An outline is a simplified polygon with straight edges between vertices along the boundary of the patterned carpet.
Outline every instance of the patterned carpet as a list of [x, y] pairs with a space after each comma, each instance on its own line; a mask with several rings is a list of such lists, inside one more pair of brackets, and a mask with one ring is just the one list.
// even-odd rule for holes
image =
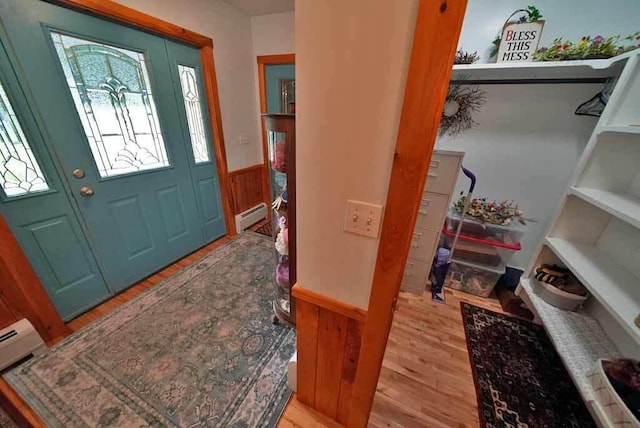
[[17, 428], [17, 427], [12, 420], [4, 410], [0, 407], [0, 427], [3, 428]]
[[549, 339], [541, 326], [497, 313], [465, 303], [461, 303], [462, 314], [478, 399], [481, 426], [486, 428], [511, 427], [525, 428], [550, 427], [571, 427], [582, 428], [595, 427], [593, 420]]
[[270, 238], [248, 232], [212, 252], [199, 261], [66, 339], [42, 357], [28, 361], [5, 376], [37, 413], [52, 427], [108, 426], [119, 427], [164, 426], [197, 427], [229, 426], [240, 427], [274, 427], [290, 395], [286, 382], [285, 367], [295, 348], [295, 331], [286, 327], [273, 325], [272, 298], [273, 255]]

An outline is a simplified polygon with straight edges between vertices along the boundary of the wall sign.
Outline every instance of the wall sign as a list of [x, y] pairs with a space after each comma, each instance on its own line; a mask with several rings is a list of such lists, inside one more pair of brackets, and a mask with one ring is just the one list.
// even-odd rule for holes
[[533, 60], [533, 55], [536, 51], [541, 37], [544, 21], [538, 20], [534, 22], [514, 23], [508, 23], [504, 25], [496, 62], [529, 62]]

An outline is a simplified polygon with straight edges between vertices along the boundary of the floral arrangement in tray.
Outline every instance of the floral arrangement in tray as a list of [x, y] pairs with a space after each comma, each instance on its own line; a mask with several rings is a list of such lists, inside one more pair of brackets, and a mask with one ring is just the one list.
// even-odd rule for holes
[[588, 36], [582, 37], [580, 41], [576, 43], [557, 37], [549, 47], [540, 47], [534, 55], [534, 60], [539, 61], [558, 61], [575, 60], [598, 59], [607, 59], [635, 49], [640, 47], [640, 31], [621, 39], [620, 35], [606, 38], [599, 35], [594, 37]]
[[[487, 198], [473, 198], [467, 210], [467, 215], [481, 222], [506, 226], [510, 224], [515, 218], [524, 224], [523, 213], [519, 208], [517, 204], [513, 201], [504, 201], [500, 202], [487, 200]], [[466, 203], [466, 196], [462, 196], [452, 205], [456, 212], [462, 213]]]

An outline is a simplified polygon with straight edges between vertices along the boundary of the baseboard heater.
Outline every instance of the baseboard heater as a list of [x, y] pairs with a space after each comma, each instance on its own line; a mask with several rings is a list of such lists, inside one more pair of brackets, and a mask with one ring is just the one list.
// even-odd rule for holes
[[47, 348], [41, 337], [30, 322], [25, 318], [0, 331], [0, 371], [20, 360], [30, 355], [38, 356], [46, 352]]
[[264, 202], [235, 216], [236, 230], [239, 234], [240, 233], [259, 221], [267, 217], [267, 206]]

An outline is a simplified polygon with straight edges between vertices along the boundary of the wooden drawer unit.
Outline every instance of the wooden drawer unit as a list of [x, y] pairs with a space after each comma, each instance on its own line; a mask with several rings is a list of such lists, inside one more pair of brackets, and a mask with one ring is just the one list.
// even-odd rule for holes
[[447, 211], [449, 202], [449, 196], [441, 194], [428, 192], [424, 192], [421, 200], [415, 227], [418, 228], [438, 231], [442, 228], [444, 217]]
[[401, 285], [401, 290], [421, 295], [425, 290], [432, 263], [438, 244], [444, 221], [451, 202], [451, 195], [454, 190], [457, 180], [464, 153], [458, 152], [436, 150], [433, 154], [421, 202], [419, 207], [409, 254], [409, 258], [406, 265]]
[[425, 187], [425, 191], [438, 193], [446, 195], [450, 195], [455, 186], [462, 159], [460, 155], [438, 153], [436, 150], [432, 157]]

